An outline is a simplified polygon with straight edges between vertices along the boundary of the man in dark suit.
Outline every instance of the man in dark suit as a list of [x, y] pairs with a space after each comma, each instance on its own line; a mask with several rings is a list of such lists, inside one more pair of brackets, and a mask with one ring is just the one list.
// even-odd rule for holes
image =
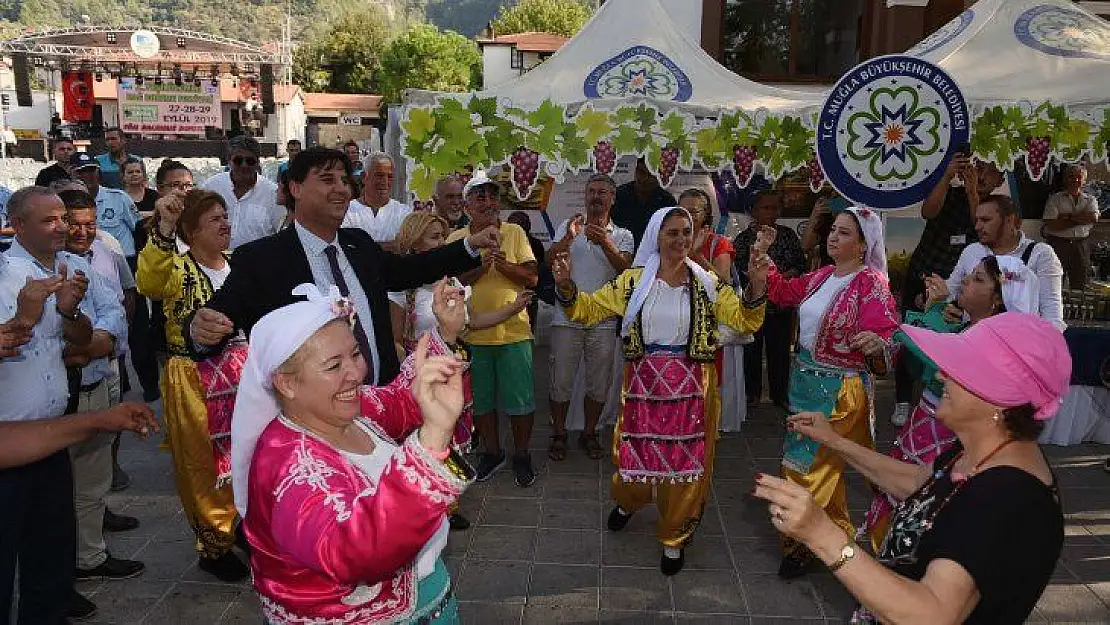
[[248, 333], [263, 315], [298, 300], [290, 291], [301, 283], [314, 283], [324, 291], [334, 285], [353, 301], [357, 314], [355, 336], [368, 366], [367, 384], [388, 384], [400, 370], [393, 343], [387, 292], [417, 288], [446, 276], [459, 274], [480, 265], [479, 248], [497, 249], [499, 242], [497, 229], [492, 227], [463, 240], [420, 255], [401, 256], [385, 251], [364, 231], [340, 227], [352, 195], [350, 162], [341, 151], [313, 147], [296, 155], [288, 169], [288, 189], [294, 212], [293, 226], [237, 248], [230, 260], [230, 276], [204, 308], [185, 321], [183, 334], [196, 356], [214, 353], [237, 329]]

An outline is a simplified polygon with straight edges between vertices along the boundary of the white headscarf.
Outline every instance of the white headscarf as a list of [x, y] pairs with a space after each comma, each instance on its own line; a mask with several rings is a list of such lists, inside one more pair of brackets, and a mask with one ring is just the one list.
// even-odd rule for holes
[[875, 211], [862, 207], [850, 207], [845, 209], [855, 215], [859, 223], [865, 243], [864, 264], [883, 274], [887, 274], [887, 260], [881, 216]]
[[[659, 245], [658, 241], [661, 228], [666, 217], [671, 211], [680, 210], [692, 224], [692, 219], [687, 211], [680, 207], [666, 207], [658, 210], [652, 215], [636, 253], [632, 267], [644, 267], [642, 278], [633, 291], [622, 321], [621, 335], [626, 338], [655, 281], [660, 264]], [[716, 302], [716, 278], [688, 257], [684, 261], [704, 288], [711, 302]]]
[[1037, 276], [1019, 258], [1011, 256], [995, 255], [1001, 274], [1001, 289], [1004, 306], [1008, 312], [1019, 312], [1037, 315], [1039, 308], [1039, 288]]
[[245, 517], [247, 513], [249, 471], [257, 443], [265, 428], [280, 414], [280, 407], [272, 387], [272, 378], [276, 370], [284, 363], [320, 328], [339, 317], [350, 316], [350, 305], [333, 285], [325, 297], [314, 284], [301, 284], [291, 291], [295, 295], [307, 297], [307, 301], [297, 302], [268, 313], [255, 324], [251, 332], [247, 356], [238, 388], [231, 426], [232, 480], [234, 500], [240, 515]]

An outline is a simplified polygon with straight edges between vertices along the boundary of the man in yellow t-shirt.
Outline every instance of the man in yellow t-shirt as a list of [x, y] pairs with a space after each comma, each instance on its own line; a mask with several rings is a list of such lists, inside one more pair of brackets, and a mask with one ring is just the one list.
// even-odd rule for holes
[[[493, 327], [468, 332], [464, 338], [471, 347], [471, 378], [475, 426], [486, 447], [476, 470], [476, 480], [484, 481], [505, 464], [506, 458], [498, 433], [497, 416], [499, 409], [509, 415], [512, 426], [515, 451], [513, 458], [514, 479], [519, 487], [528, 487], [534, 483], [535, 475], [528, 450], [535, 414], [534, 387], [532, 357], [532, 337], [527, 313], [523, 310]], [[472, 231], [478, 232], [492, 225], [499, 225], [500, 251], [484, 251], [482, 266], [459, 277], [473, 288], [470, 303], [473, 313], [479, 314], [496, 311], [515, 301], [521, 291], [535, 287], [538, 277], [538, 265], [524, 232], [518, 225], [500, 222], [500, 187], [482, 172], [477, 172], [464, 187], [464, 197], [470, 225], [450, 234], [448, 242], [469, 236]]]

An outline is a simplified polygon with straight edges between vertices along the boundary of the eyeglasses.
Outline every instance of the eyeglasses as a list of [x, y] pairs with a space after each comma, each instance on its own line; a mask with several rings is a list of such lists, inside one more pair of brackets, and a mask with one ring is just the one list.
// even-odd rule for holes
[[244, 164], [248, 166], [254, 166], [258, 164], [258, 158], [251, 156], [237, 156], [231, 159], [231, 161], [235, 166], [243, 166]]
[[183, 191], [187, 191], [192, 190], [196, 185], [192, 182], [180, 182], [167, 183], [163, 183], [158, 187], [165, 188], [169, 188], [174, 190]]

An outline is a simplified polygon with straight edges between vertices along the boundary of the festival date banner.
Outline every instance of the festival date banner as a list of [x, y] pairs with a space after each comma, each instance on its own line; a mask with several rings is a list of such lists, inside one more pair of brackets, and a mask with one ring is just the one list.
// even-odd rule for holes
[[123, 132], [145, 134], [167, 134], [204, 136], [207, 127], [222, 128], [219, 87], [211, 85], [209, 81], [203, 81], [200, 85], [192, 84], [175, 85], [171, 82], [158, 85], [147, 79], [140, 86], [133, 77], [119, 79], [119, 125]]

